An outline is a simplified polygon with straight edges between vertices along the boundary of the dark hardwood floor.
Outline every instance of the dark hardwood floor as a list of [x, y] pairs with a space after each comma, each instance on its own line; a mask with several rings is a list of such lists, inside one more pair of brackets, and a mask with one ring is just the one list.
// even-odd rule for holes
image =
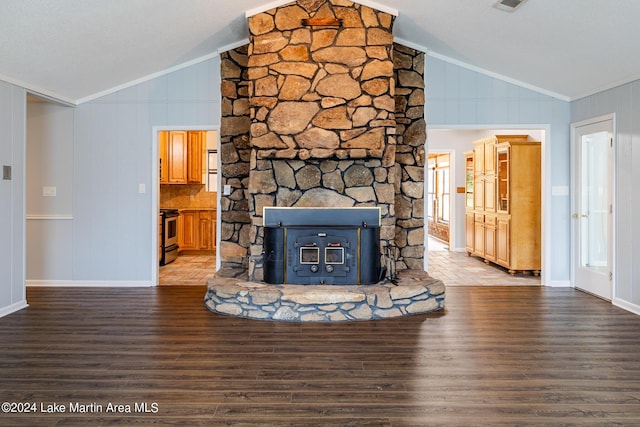
[[[28, 308], [0, 319], [0, 401], [20, 405], [36, 403], [36, 413], [0, 413], [0, 425], [144, 425], [427, 426], [568, 425], [591, 426], [640, 425], [640, 318], [596, 298], [571, 289], [531, 287], [448, 287], [445, 312], [381, 321], [325, 324], [267, 322], [219, 316], [203, 307], [204, 287], [162, 287], [135, 289], [28, 288]], [[128, 405], [132, 413], [106, 412], [110, 409], [126, 410]], [[42, 413], [64, 407], [65, 413]]]

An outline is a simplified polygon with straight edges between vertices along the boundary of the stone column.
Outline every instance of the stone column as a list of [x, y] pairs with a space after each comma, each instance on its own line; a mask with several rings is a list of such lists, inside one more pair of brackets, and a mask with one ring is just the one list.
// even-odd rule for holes
[[250, 156], [249, 130], [250, 125], [247, 70], [247, 45], [221, 54], [221, 75], [222, 113], [220, 133], [221, 143], [220, 157], [221, 161], [220, 176], [222, 188], [226, 185], [230, 186], [232, 192], [228, 195], [221, 195], [221, 202], [219, 207], [221, 214], [221, 243], [219, 248], [222, 264], [226, 266], [246, 269], [249, 243], [250, 217], [247, 199], [249, 182]]
[[396, 109], [397, 137], [395, 173], [396, 178], [395, 189], [395, 203], [396, 225], [395, 242], [399, 251], [396, 265], [398, 269], [424, 269], [424, 244], [425, 232], [424, 209], [424, 170], [426, 159], [425, 147], [426, 137], [426, 123], [424, 117], [424, 53], [395, 43], [394, 48], [394, 58], [396, 82]]

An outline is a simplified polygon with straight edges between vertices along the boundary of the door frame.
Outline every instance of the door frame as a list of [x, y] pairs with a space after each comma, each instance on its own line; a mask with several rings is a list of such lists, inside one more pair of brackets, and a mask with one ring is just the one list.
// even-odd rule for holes
[[[611, 261], [611, 303], [617, 296], [617, 256], [616, 252], [617, 236], [617, 185], [616, 164], [617, 138], [616, 115], [614, 112], [573, 123], [571, 123], [570, 144], [570, 153], [571, 165], [570, 169], [571, 207], [571, 214], [578, 212], [576, 193], [578, 190], [577, 185], [576, 174], [578, 170], [578, 162], [576, 144], [576, 139], [577, 129], [581, 127], [611, 120], [612, 144], [611, 158], [609, 166], [611, 173], [611, 182], [610, 186], [612, 210], [611, 215], [611, 233], [609, 246]], [[570, 275], [571, 287], [576, 288], [576, 274], [575, 267], [577, 264], [578, 248], [576, 243], [579, 221], [575, 221], [571, 217], [571, 264]]]
[[[456, 200], [456, 184], [455, 180], [456, 164], [455, 160], [456, 150], [452, 149], [434, 149], [430, 150], [427, 150], [427, 159], [430, 154], [449, 154], [449, 192], [450, 196], [449, 207], [449, 241], [447, 242], [451, 251], [455, 248], [456, 236], [455, 224]], [[426, 209], [427, 197], [426, 197], [428, 186], [425, 177], [425, 233], [427, 234], [426, 245], [428, 251], [428, 218]], [[425, 176], [428, 177], [427, 168], [427, 164], [425, 164]]]
[[[158, 232], [158, 218], [160, 189], [159, 168], [159, 150], [158, 133], [161, 131], [187, 131], [191, 130], [208, 131], [216, 131], [217, 135], [217, 148], [220, 153], [220, 126], [206, 125], [176, 125], [172, 126], [166, 125], [160, 125], [151, 127], [152, 138], [151, 193], [151, 208], [150, 212], [151, 220], [151, 243], [152, 247], [151, 256], [151, 280], [152, 286], [159, 286]], [[216, 248], [220, 247], [221, 215], [216, 215]], [[216, 249], [216, 269], [220, 269], [220, 251]], [[217, 202], [217, 206], [220, 206], [220, 184], [221, 180], [218, 180]]]

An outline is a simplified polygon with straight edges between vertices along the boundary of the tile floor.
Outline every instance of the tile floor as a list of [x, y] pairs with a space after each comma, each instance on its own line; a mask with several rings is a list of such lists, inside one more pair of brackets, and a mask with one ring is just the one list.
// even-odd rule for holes
[[459, 252], [449, 251], [447, 246], [441, 242], [430, 237], [428, 243], [428, 271], [431, 276], [440, 279], [448, 286], [541, 286], [540, 276], [518, 273], [512, 277], [504, 268], [493, 264], [487, 265], [482, 259], [472, 256], [467, 256], [467, 252]]
[[205, 255], [179, 255], [173, 262], [159, 268], [159, 286], [169, 285], [202, 286], [206, 284], [207, 279], [211, 278], [215, 271], [215, 254], [207, 254]]
[[[520, 273], [513, 276], [509, 275], [504, 268], [494, 265], [487, 265], [480, 258], [467, 256], [466, 252], [451, 252], [442, 242], [429, 237], [428, 248], [428, 262], [430, 275], [441, 280], [448, 286], [537, 286], [541, 285], [540, 278], [529, 274], [525, 275]], [[215, 255], [180, 255], [174, 262], [160, 268], [159, 285], [194, 285], [201, 286], [206, 284], [207, 279], [213, 276], [215, 269]]]

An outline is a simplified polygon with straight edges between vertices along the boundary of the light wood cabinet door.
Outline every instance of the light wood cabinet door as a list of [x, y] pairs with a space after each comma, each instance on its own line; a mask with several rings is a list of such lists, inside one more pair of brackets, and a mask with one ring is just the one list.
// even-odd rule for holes
[[483, 222], [474, 221], [474, 249], [473, 253], [481, 257], [484, 257], [484, 251], [485, 253], [484, 245], [485, 233], [484, 226]]
[[476, 144], [473, 152], [474, 154], [474, 169], [476, 175], [484, 175], [484, 163], [485, 153], [483, 144]]
[[168, 152], [169, 165], [168, 178], [169, 183], [186, 183], [188, 170], [187, 165], [187, 131], [173, 131], [169, 133]]
[[198, 241], [198, 211], [186, 211], [179, 214], [182, 220], [182, 237], [180, 246], [180, 250], [190, 250], [197, 249]]
[[474, 143], [474, 167], [476, 175], [495, 175], [495, 156], [496, 138], [484, 138], [486, 139], [479, 140]]
[[168, 153], [169, 135], [169, 131], [162, 131], [158, 133], [159, 155], [159, 172], [160, 184], [165, 184], [169, 183], [169, 158]]
[[495, 161], [495, 149], [496, 145], [494, 140], [485, 142], [484, 147], [484, 174], [489, 175], [494, 175], [496, 170]]
[[203, 161], [203, 143], [207, 142], [203, 140], [203, 133], [199, 131], [192, 131], [187, 134], [188, 139], [187, 144], [187, 182], [195, 184], [203, 184], [203, 171], [202, 167]]
[[199, 214], [199, 242], [198, 249], [204, 250], [213, 249], [212, 238], [212, 223], [209, 211], [200, 211]]
[[473, 253], [474, 249], [474, 213], [466, 213], [466, 227], [465, 240], [466, 250], [468, 254]]
[[485, 189], [485, 183], [484, 179], [480, 178], [476, 178], [474, 184], [474, 210], [484, 211]]
[[179, 241], [180, 251], [188, 250], [192, 251], [207, 250], [215, 249], [216, 245], [216, 210], [185, 210], [180, 213], [179, 222], [179, 230], [180, 228]]
[[496, 262], [506, 267], [510, 266], [509, 247], [510, 242], [509, 235], [509, 220], [507, 219], [498, 218], [497, 223], [497, 229], [496, 244], [497, 248], [496, 255]]
[[484, 187], [483, 196], [483, 206], [485, 211], [494, 212], [496, 211], [496, 181], [495, 177], [490, 177], [486, 176], [483, 181], [483, 189]]
[[487, 216], [485, 220], [484, 229], [484, 256], [486, 260], [492, 261], [496, 261], [496, 232], [495, 217], [491, 217]]

